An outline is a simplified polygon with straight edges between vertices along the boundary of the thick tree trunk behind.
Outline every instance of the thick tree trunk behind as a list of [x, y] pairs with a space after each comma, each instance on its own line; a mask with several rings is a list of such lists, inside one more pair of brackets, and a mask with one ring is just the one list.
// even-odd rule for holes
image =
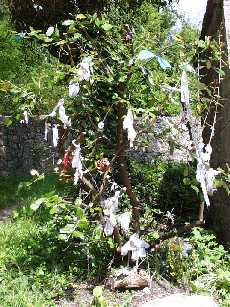
[[[216, 110], [216, 105], [213, 103], [209, 112], [207, 128], [204, 131], [204, 135], [203, 135], [205, 143], [208, 143], [211, 132], [210, 126], [212, 125], [215, 118], [215, 112], [217, 109], [215, 130], [215, 134], [212, 140], [212, 145], [213, 151], [211, 159], [211, 166], [214, 168], [221, 167], [225, 169], [227, 164], [230, 165], [230, 86], [230, 65], [224, 65], [224, 62], [228, 63], [228, 57], [230, 60], [230, 0], [208, 0], [207, 11], [204, 20], [201, 36], [202, 40], [206, 36], [210, 36], [218, 42], [222, 48], [222, 61], [220, 61], [216, 67], [216, 63], [212, 63], [214, 67], [220, 68], [225, 71], [225, 76], [221, 79], [213, 69], [207, 70], [202, 73], [205, 73], [204, 83], [213, 87], [219, 87], [220, 98], [218, 107]], [[221, 241], [226, 243], [230, 243], [230, 199], [225, 190], [220, 189], [213, 195], [211, 206], [209, 213], [208, 223], [210, 227], [216, 231]], [[208, 59], [209, 55], [205, 54], [202, 59]]]

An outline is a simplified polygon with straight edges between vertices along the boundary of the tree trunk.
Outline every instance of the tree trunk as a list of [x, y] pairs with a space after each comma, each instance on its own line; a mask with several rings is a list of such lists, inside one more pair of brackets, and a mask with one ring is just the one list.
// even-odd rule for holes
[[[225, 77], [218, 76], [216, 72], [212, 69], [205, 71], [206, 76], [203, 82], [213, 87], [219, 87], [220, 98], [218, 107], [213, 103], [209, 111], [208, 120], [208, 124], [203, 136], [206, 144], [208, 142], [211, 134], [210, 127], [213, 123], [217, 109], [215, 129], [215, 134], [212, 140], [212, 145], [213, 151], [211, 159], [211, 164], [213, 168], [220, 167], [226, 169], [226, 164], [230, 165], [230, 86], [230, 69], [229, 65], [224, 65], [224, 61], [227, 63], [230, 58], [230, 0], [208, 0], [207, 10], [205, 15], [201, 37], [203, 39], [207, 36], [211, 36], [220, 46], [222, 53], [222, 61], [221, 59], [216, 67], [225, 71]], [[209, 212], [208, 225], [216, 231], [221, 241], [228, 243], [230, 242], [230, 199], [225, 190], [219, 189], [213, 196]], [[207, 54], [203, 56], [203, 60], [209, 59]], [[217, 63], [212, 63], [214, 68]], [[228, 54], [228, 58], [224, 56]]]
[[138, 199], [133, 191], [129, 176], [126, 153], [125, 144], [126, 144], [124, 136], [123, 127], [123, 118], [125, 114], [125, 108], [121, 105], [123, 104], [119, 103], [118, 108], [118, 133], [117, 137], [118, 141], [117, 146], [118, 146], [117, 150], [119, 153], [118, 159], [117, 159], [119, 170], [119, 178], [122, 185], [126, 188], [126, 192], [131, 201], [132, 207], [133, 228], [135, 232], [139, 232], [140, 230], [140, 204]]

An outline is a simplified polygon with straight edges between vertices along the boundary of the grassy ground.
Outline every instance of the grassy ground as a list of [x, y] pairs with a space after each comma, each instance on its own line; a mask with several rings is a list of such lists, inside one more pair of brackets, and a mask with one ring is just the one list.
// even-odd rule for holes
[[7, 206], [18, 206], [19, 209], [14, 214], [13, 218], [6, 223], [0, 223], [0, 280], [1, 284], [0, 291], [0, 306], [12, 307], [36, 306], [49, 306], [54, 296], [62, 292], [63, 284], [67, 283], [66, 277], [53, 269], [48, 271], [46, 264], [46, 252], [42, 258], [41, 250], [46, 247], [41, 245], [41, 238], [45, 235], [46, 231], [45, 227], [39, 227], [36, 221], [33, 217], [26, 214], [29, 205], [33, 199], [39, 197], [48, 191], [52, 189], [53, 180], [49, 180], [49, 184], [40, 184], [38, 188], [31, 191], [29, 178], [12, 176], [8, 177], [0, 178], [0, 208], [4, 208]]
[[[90, 306], [93, 299], [93, 289], [103, 277], [108, 263], [105, 257], [106, 249], [101, 245], [91, 251], [91, 265], [89, 271], [84, 256], [84, 244], [80, 249], [78, 244], [60, 243], [54, 236], [54, 225], [46, 217], [43, 211], [34, 213], [29, 207], [35, 200], [53, 195], [65, 197], [72, 193], [70, 186], [63, 186], [55, 176], [50, 176], [31, 185], [31, 178], [19, 177], [0, 178], [0, 208], [17, 205], [18, 209], [14, 212], [13, 217], [5, 223], [0, 223], [0, 307], [65, 306], [69, 302], [73, 302], [78, 306]], [[229, 254], [215, 241], [215, 237], [209, 232], [197, 229], [192, 234], [189, 239], [195, 249], [189, 257], [183, 257], [175, 247], [175, 241], [166, 242], [159, 251], [150, 253], [147, 262], [151, 274], [160, 278], [164, 276], [175, 282], [188, 286], [194, 293], [203, 293], [211, 295], [220, 301], [220, 306], [229, 307], [230, 295], [230, 277]], [[141, 300], [153, 298], [160, 294], [165, 295], [179, 291], [172, 284], [165, 282], [160, 286], [155, 282], [147, 295], [144, 291], [132, 292], [128, 291], [111, 293], [108, 289], [102, 291], [108, 306], [138, 306]], [[168, 284], [168, 290], [162, 290]]]
[[11, 177], [0, 177], [0, 209], [13, 206], [18, 205], [18, 201], [17, 192], [18, 185], [22, 178], [21, 177], [17, 177], [13, 176]]

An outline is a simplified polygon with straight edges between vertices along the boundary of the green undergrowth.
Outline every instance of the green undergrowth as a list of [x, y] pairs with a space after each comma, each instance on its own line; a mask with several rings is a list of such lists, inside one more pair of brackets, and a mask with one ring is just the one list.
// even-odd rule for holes
[[[192, 232], [186, 241], [180, 240], [180, 244], [178, 243], [178, 239], [173, 239], [165, 242], [165, 255], [167, 271], [171, 278], [188, 287], [192, 293], [207, 295], [211, 296], [218, 302], [221, 307], [230, 307], [230, 255], [228, 251], [224, 249], [224, 247], [218, 243], [215, 234], [207, 230], [199, 228], [194, 228]], [[191, 244], [192, 250], [186, 255], [186, 243]]]
[[52, 270], [46, 262], [51, 251], [46, 243], [41, 245], [41, 239], [46, 233], [45, 229], [39, 228], [37, 224], [32, 220], [20, 218], [16, 221], [0, 225], [0, 243], [1, 247], [0, 260], [0, 281], [1, 279], [0, 296], [1, 306], [50, 306], [53, 298], [57, 295], [62, 294], [68, 282], [67, 275], [57, 267], [54, 265]]
[[31, 203], [32, 199], [51, 191], [57, 191], [62, 189], [60, 184], [57, 184], [58, 182], [57, 178], [53, 175], [40, 181], [37, 185], [31, 183], [33, 182], [31, 176], [24, 176], [20, 174], [14, 174], [16, 175], [0, 176], [0, 208], [4, 208], [14, 206], [16, 205], [21, 206], [25, 209], [29, 203]]
[[[71, 184], [60, 182], [56, 175], [51, 175], [44, 178], [40, 177], [35, 180], [29, 177], [7, 177], [1, 178], [1, 193], [4, 197], [2, 205], [17, 203], [19, 207], [10, 220], [4, 224], [0, 224], [0, 306], [53, 306], [58, 297], [63, 297], [71, 291], [71, 284], [86, 280], [100, 283], [109, 271], [113, 250], [112, 242], [104, 238], [92, 228], [83, 223], [84, 219], [78, 201], [74, 201], [74, 190]], [[203, 229], [195, 228], [191, 234], [183, 238], [174, 238], [162, 242], [155, 251], [150, 252], [143, 265], [149, 268], [154, 276], [163, 277], [189, 288], [195, 293], [209, 294], [216, 298], [223, 307], [229, 306], [230, 280], [230, 265], [229, 256], [222, 246], [218, 244], [214, 235]], [[160, 223], [167, 224], [168, 220], [164, 218], [165, 210], [181, 211], [182, 201], [186, 212], [198, 198], [192, 188], [185, 185], [181, 175], [188, 171], [184, 165], [161, 162], [157, 162], [151, 165], [142, 165], [142, 173], [137, 163], [131, 163], [136, 192], [143, 203], [145, 220], [143, 222], [146, 239], [150, 240], [157, 239], [161, 232], [156, 228]], [[68, 238], [69, 230], [65, 225], [70, 225], [71, 219], [81, 216], [81, 227]], [[184, 241], [192, 246], [192, 252], [184, 253]], [[35, 211], [31, 209], [31, 204], [33, 209], [39, 204], [41, 199], [45, 200], [43, 205]], [[166, 189], [161, 189], [166, 179], [168, 183]], [[113, 267], [119, 266], [121, 263], [114, 261]], [[185, 218], [180, 217], [177, 222], [182, 223]], [[173, 180], [169, 180], [168, 173]]]
[[159, 160], [154, 161], [150, 164], [144, 164], [133, 160], [131, 164], [132, 183], [144, 210], [146, 215], [150, 215], [149, 217], [145, 216], [149, 221], [153, 215], [158, 218], [170, 213], [173, 218], [174, 216], [174, 223], [182, 223], [197, 219], [199, 204], [199, 195], [191, 184], [194, 179], [194, 171], [193, 166], [185, 163], [163, 162]]
[[19, 205], [18, 188], [18, 185], [22, 182], [27, 180], [27, 178], [23, 178], [23, 177], [19, 175], [20, 176], [4, 176], [0, 177], [0, 209], [2, 208], [11, 207], [17, 205]]
[[49, 228], [45, 225], [38, 222], [33, 216], [28, 213], [29, 206], [33, 200], [53, 190], [56, 179], [52, 176], [44, 181], [40, 181], [37, 185], [32, 187], [31, 182], [31, 178], [10, 176], [1, 178], [1, 206], [16, 204], [18, 205], [18, 209], [7, 223], [0, 224], [0, 280], [1, 284], [0, 291], [0, 306], [51, 306], [54, 297], [60, 294], [63, 294], [63, 290], [67, 287], [69, 275], [66, 275], [64, 269], [58, 266], [57, 255], [55, 256], [55, 250], [53, 246], [50, 242], [51, 238], [49, 232]]
[[[7, 202], [13, 203], [17, 202], [18, 208], [10, 220], [6, 223], [0, 225], [0, 281], [1, 285], [0, 294], [0, 306], [53, 306], [56, 299], [61, 296], [65, 296], [65, 291], [69, 292], [70, 283], [91, 278], [99, 280], [105, 276], [111, 254], [107, 253], [107, 243], [103, 250], [103, 242], [92, 242], [89, 249], [86, 245], [79, 246], [79, 240], [65, 241], [58, 238], [60, 227], [54, 215], [50, 214], [51, 209], [55, 207], [56, 202], [58, 198], [70, 203], [69, 194], [73, 195], [71, 190], [73, 186], [61, 183], [56, 175], [51, 175], [44, 178], [42, 177], [35, 181], [31, 178], [17, 177], [19, 178], [9, 177], [1, 178], [1, 182], [5, 184], [1, 186], [1, 194], [5, 196], [2, 205], [6, 206]], [[53, 206], [47, 212], [47, 208], [42, 208], [35, 214], [30, 207], [39, 199], [48, 199]], [[65, 225], [73, 212], [73, 208], [67, 208], [64, 214], [66, 214], [66, 220], [63, 218]], [[9, 185], [11, 191], [7, 191]], [[89, 257], [92, 259], [89, 265]]]

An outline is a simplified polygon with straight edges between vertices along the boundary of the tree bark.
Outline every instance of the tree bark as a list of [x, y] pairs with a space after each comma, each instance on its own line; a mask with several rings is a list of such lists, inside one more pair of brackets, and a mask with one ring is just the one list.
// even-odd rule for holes
[[123, 119], [126, 110], [120, 102], [118, 105], [118, 125], [117, 138], [118, 142], [117, 145], [117, 149], [120, 153], [117, 160], [119, 169], [119, 178], [121, 183], [126, 189], [127, 194], [130, 199], [132, 206], [132, 208], [133, 228], [135, 232], [139, 232], [140, 230], [140, 204], [138, 199], [133, 191], [129, 176], [128, 168], [127, 163], [127, 157], [125, 147], [126, 142], [125, 141], [123, 130]]
[[[216, 168], [221, 167], [225, 170], [226, 164], [230, 164], [230, 127], [229, 123], [230, 113], [230, 92], [229, 88], [230, 76], [230, 66], [223, 63], [227, 63], [230, 58], [230, 0], [222, 0], [216, 1], [212, 0], [208, 0], [207, 9], [204, 20], [201, 35], [201, 39], [205, 40], [205, 36], [209, 36], [218, 43], [222, 55], [220, 61], [212, 60], [212, 65], [213, 69], [205, 70], [201, 71], [201, 74], [205, 76], [202, 81], [213, 89], [214, 87], [218, 88], [220, 97], [219, 101], [215, 101], [210, 107], [203, 136], [205, 144], [209, 141], [211, 133], [210, 128], [214, 120], [216, 109], [216, 102], [219, 103], [216, 116], [215, 134], [212, 140], [212, 148], [211, 167]], [[230, 232], [229, 228], [230, 222], [230, 204], [229, 195], [222, 189], [218, 189], [218, 191], [214, 193], [209, 211], [208, 222], [209, 227], [216, 231], [220, 240], [226, 243], [230, 243]], [[210, 56], [208, 52], [201, 55], [202, 60], [210, 60]], [[225, 76], [218, 76], [217, 72], [215, 68], [221, 69], [225, 71]]]

